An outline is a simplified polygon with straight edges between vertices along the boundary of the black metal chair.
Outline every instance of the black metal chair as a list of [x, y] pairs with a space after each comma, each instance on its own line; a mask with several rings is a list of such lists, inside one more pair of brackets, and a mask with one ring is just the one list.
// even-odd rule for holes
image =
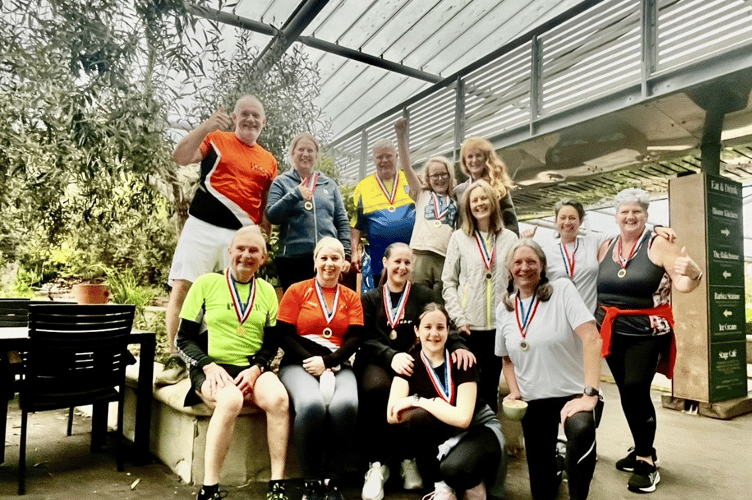
[[28, 320], [28, 311], [30, 300], [28, 299], [12, 298], [0, 298], [0, 327], [18, 327], [27, 326]]
[[27, 422], [29, 412], [52, 410], [74, 406], [93, 405], [92, 431], [92, 449], [102, 424], [106, 426], [107, 405], [113, 401], [118, 401], [116, 447], [117, 471], [123, 471], [122, 448], [123, 414], [123, 398], [125, 383], [125, 366], [134, 359], [127, 350], [127, 337], [130, 333], [134, 316], [134, 305], [78, 305], [32, 304], [29, 308], [29, 344], [23, 382], [20, 389], [21, 429], [19, 463], [18, 494], [25, 494]]

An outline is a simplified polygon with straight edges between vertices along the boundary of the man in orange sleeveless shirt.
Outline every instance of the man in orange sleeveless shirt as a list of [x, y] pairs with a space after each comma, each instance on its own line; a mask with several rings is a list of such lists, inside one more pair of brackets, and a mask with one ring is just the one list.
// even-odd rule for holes
[[166, 315], [167, 334], [172, 355], [155, 382], [159, 385], [172, 384], [187, 376], [185, 364], [177, 354], [175, 342], [179, 321], [179, 314], [188, 291], [195, 280], [203, 274], [227, 267], [228, 248], [237, 229], [253, 224], [260, 225], [267, 235], [270, 227], [263, 214], [268, 190], [278, 171], [278, 164], [274, 156], [258, 144], [257, 140], [266, 124], [265, 111], [260, 101], [254, 96], [246, 95], [239, 98], [231, 115], [227, 116], [223, 106], [183, 138], [174, 149], [173, 158], [181, 166], [200, 162], [199, 186], [189, 208], [189, 214], [175, 251], [169, 277], [172, 288]]

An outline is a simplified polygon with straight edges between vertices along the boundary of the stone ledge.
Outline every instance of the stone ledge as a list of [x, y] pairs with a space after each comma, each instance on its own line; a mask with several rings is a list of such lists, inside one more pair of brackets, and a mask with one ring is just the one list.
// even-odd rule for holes
[[[204, 403], [189, 408], [183, 405], [184, 398], [190, 388], [190, 381], [185, 379], [177, 384], [155, 388], [152, 401], [151, 418], [150, 452], [188, 484], [201, 484], [203, 480], [204, 456], [207, 426], [212, 412]], [[268, 481], [270, 477], [270, 467], [266, 431], [266, 419], [263, 412], [255, 408], [244, 408], [236, 422], [233, 440], [221, 474], [220, 480], [223, 485], [238, 486], [259, 481]], [[127, 367], [126, 375], [125, 414], [124, 433], [127, 438], [133, 440], [134, 434], [134, 421], [138, 364]], [[291, 442], [288, 448], [286, 477], [301, 477]], [[162, 364], [155, 363], [155, 376], [162, 371]]]

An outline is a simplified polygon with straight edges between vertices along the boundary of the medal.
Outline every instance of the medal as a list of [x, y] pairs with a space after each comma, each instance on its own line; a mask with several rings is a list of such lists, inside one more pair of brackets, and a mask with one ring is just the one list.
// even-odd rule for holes
[[383, 302], [388, 324], [391, 328], [390, 339], [394, 341], [397, 337], [396, 327], [403, 318], [405, 313], [407, 303], [411, 288], [411, 282], [407, 281], [401, 295], [396, 307], [392, 305], [391, 298], [391, 294], [388, 288], [388, 284], [384, 284], [382, 291]]
[[395, 203], [396, 195], [400, 177], [398, 172], [395, 176], [392, 189], [391, 194], [387, 192], [385, 186], [378, 175], [375, 172], [374, 175], [380, 188], [382, 192], [386, 198], [389, 204], [387, 209], [391, 214], [396, 210]]
[[236, 313], [237, 318], [239, 322], [239, 326], [237, 330], [237, 335], [242, 336], [246, 333], [243, 324], [249, 317], [254, 305], [256, 293], [255, 276], [250, 283], [250, 290], [247, 302], [243, 304], [236, 286], [236, 282], [228, 267], [225, 272], [226, 280], [230, 293], [233, 307]]
[[492, 271], [494, 266], [495, 256], [495, 244], [496, 236], [494, 233], [491, 243], [491, 252], [488, 251], [485, 240], [477, 230], [475, 236], [476, 243], [480, 253], [484, 266], [487, 271], [486, 276], [487, 281], [492, 279]]
[[444, 202], [444, 207], [441, 211], [441, 204], [439, 198], [435, 192], [431, 191], [430, 193], [432, 197], [434, 212], [436, 219], [433, 223], [435, 227], [439, 228], [442, 224], [442, 221], [446, 216], [449, 211], [450, 205], [449, 201], [450, 199], [448, 195], [443, 196]]
[[560, 244], [560, 251], [562, 258], [564, 262], [566, 272], [569, 277], [572, 281], [574, 277], [575, 263], [575, 255], [579, 245], [579, 239], [576, 239], [574, 248], [570, 259], [566, 244], [562, 241]]
[[454, 405], [455, 391], [455, 384], [451, 376], [452, 369], [448, 350], [445, 350], [445, 358], [444, 367], [445, 375], [444, 377], [445, 385], [441, 380], [431, 365], [425, 354], [421, 350], [420, 354], [424, 365], [433, 384], [434, 388], [440, 397], [450, 404]]
[[319, 172], [314, 172], [309, 182], [307, 187], [311, 190], [312, 200], [306, 200], [303, 207], [307, 210], [313, 210], [314, 206], [313, 200], [315, 199], [314, 196], [316, 188], [316, 183], [319, 176]]
[[645, 229], [640, 237], [633, 246], [627, 258], [622, 257], [622, 241], [621, 234], [618, 238], [617, 245], [614, 246], [613, 254], [614, 260], [618, 263], [621, 268], [617, 273], [618, 278], [624, 278], [627, 274], [626, 268], [628, 264], [634, 256], [639, 245], [642, 241], [647, 229]]
[[[314, 279], [314, 285], [321, 309], [328, 326], [329, 324], [336, 314], [340, 290], [340, 284], [337, 285], [335, 294], [331, 310], [329, 310], [325, 297], [317, 279]], [[332, 329], [327, 326], [322, 333], [324, 338], [329, 339], [332, 335]]]
[[529, 351], [530, 346], [526, 339], [526, 336], [530, 325], [540, 303], [540, 301], [534, 294], [531, 300], [530, 304], [526, 312], [523, 301], [519, 297], [519, 292], [515, 297], [515, 315], [517, 323], [522, 339], [520, 343], [520, 349], [524, 352]]

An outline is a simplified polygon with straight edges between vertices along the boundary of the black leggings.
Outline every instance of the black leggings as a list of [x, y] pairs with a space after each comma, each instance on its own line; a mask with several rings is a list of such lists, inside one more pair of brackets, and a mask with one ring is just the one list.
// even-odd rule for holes
[[399, 459], [413, 458], [407, 448], [406, 429], [402, 426], [389, 425], [386, 418], [388, 399], [393, 377], [391, 370], [382, 366], [374, 364], [368, 364], [364, 367], [356, 366], [359, 390], [359, 433], [362, 437], [363, 453], [368, 462], [379, 462], [392, 465]]
[[472, 331], [470, 335], [463, 338], [469, 349], [477, 358], [477, 367], [479, 376], [478, 393], [484, 402], [496, 413], [498, 412], [498, 390], [502, 368], [502, 360], [495, 355], [495, 330], [480, 330], [478, 331]]
[[[532, 496], [533, 500], [551, 500], [556, 499], [560, 481], [557, 477], [556, 458], [556, 447], [561, 409], [572, 397], [560, 397], [528, 401], [528, 408], [522, 423]], [[596, 464], [595, 432], [596, 424], [594, 411], [576, 413], [565, 421], [564, 428], [567, 439], [566, 469], [569, 486], [569, 499], [574, 500], [586, 500]]]
[[611, 352], [606, 359], [619, 391], [622, 407], [633, 437], [636, 455], [646, 457], [652, 454], [656, 430], [656, 414], [650, 393], [650, 388], [661, 355], [670, 345], [671, 335], [649, 336], [632, 336], [613, 334], [611, 344]]
[[456, 491], [458, 498], [462, 498], [462, 493], [484, 481], [489, 486], [495, 482], [502, 456], [501, 446], [494, 432], [484, 425], [471, 426], [459, 441], [441, 461], [437, 460], [438, 446], [451, 437], [459, 432], [459, 430], [442, 422], [425, 410], [421, 409], [407, 410], [403, 426], [409, 431], [410, 443], [417, 452], [417, 462], [419, 470], [427, 486], [442, 480]]

